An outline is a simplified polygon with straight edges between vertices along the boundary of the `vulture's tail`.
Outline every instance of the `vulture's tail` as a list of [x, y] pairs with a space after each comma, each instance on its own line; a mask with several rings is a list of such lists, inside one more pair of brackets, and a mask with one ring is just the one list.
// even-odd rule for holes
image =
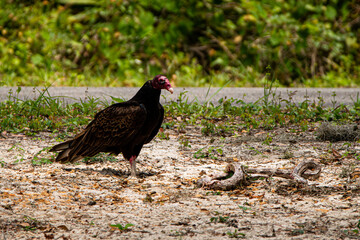
[[58, 162], [64, 163], [69, 162], [73, 162], [78, 160], [82, 158], [81, 156], [69, 156], [70, 151], [72, 150], [71, 145], [73, 141], [74, 140], [70, 140], [65, 142], [55, 145], [48, 151], [53, 152], [61, 151], [56, 158], [55, 161]]

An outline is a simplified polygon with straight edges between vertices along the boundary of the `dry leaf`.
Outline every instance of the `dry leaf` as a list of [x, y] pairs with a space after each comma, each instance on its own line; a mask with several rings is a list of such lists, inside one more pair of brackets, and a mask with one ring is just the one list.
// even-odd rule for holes
[[319, 212], [326, 213], [330, 211], [327, 209], [316, 209], [316, 211], [321, 211]]

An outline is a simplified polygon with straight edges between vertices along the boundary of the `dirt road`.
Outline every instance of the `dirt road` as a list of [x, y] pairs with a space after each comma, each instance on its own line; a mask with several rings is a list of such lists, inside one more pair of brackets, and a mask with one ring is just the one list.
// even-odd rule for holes
[[[57, 163], [34, 166], [31, 160], [44, 161], [53, 155], [45, 151], [38, 153], [44, 148], [55, 144], [54, 136], [48, 133], [42, 133], [34, 137], [29, 137], [19, 134], [5, 134], [5, 138], [0, 138], [0, 228], [0, 239], [224, 239], [233, 238], [262, 239], [360, 239], [359, 227], [360, 215], [360, 176], [355, 174], [359, 169], [359, 161], [356, 154], [360, 152], [360, 143], [333, 143], [317, 141], [312, 130], [304, 133], [295, 129], [279, 129], [265, 132], [261, 131], [243, 132], [231, 137], [203, 137], [198, 128], [188, 127], [183, 134], [173, 130], [166, 130], [169, 139], [157, 138], [143, 149], [137, 165], [142, 178], [134, 180], [128, 178], [128, 164], [120, 155], [115, 159], [102, 155], [101, 160], [91, 164], [81, 163], [61, 165]], [[274, 177], [268, 180], [262, 179], [257, 180], [247, 187], [225, 192], [211, 190], [197, 187], [195, 181], [203, 176], [222, 171], [228, 162], [237, 161], [250, 167], [291, 168], [304, 159], [312, 159], [322, 164], [322, 172], [320, 178], [310, 182], [310, 186], [299, 186], [289, 180]], [[134, 224], [125, 230], [118, 229], [127, 224]]]

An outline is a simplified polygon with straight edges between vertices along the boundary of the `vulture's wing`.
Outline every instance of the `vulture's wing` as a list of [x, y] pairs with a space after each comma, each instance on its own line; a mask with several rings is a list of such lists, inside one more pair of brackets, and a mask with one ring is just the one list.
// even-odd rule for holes
[[145, 121], [147, 113], [144, 105], [132, 102], [125, 102], [112, 105], [96, 114], [94, 120], [86, 127], [84, 131], [74, 138], [73, 142], [71, 143], [69, 155], [69, 160], [76, 158], [76, 156], [93, 156], [108, 147], [116, 146], [120, 148], [130, 142], [135, 137], [142, 127]]
[[154, 123], [155, 126], [156, 124], [156, 126], [153, 131], [152, 131], [150, 135], [145, 142], [145, 143], [149, 143], [157, 134], [160, 128], [164, 118], [164, 109], [162, 105], [160, 104], [158, 105], [159, 109], [160, 117], [159, 116], [158, 122]]

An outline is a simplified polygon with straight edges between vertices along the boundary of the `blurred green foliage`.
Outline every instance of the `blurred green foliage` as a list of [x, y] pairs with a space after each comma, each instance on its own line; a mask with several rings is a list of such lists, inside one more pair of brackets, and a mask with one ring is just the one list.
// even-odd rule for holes
[[289, 0], [236, 1], [220, 0], [150, 0], [78, 0], [38, 1], [2, 0], [0, 4], [0, 80], [3, 85], [58, 85], [81, 86], [85, 85], [98, 86], [138, 86], [143, 84], [144, 80], [160, 73], [166, 74], [176, 85], [187, 86], [201, 86], [210, 83], [214, 86], [221, 86], [228, 82], [230, 86], [261, 86], [267, 65], [271, 67], [273, 78], [277, 79], [282, 86], [360, 86], [360, 2], [356, 0], [305, 0], [301, 1]]

